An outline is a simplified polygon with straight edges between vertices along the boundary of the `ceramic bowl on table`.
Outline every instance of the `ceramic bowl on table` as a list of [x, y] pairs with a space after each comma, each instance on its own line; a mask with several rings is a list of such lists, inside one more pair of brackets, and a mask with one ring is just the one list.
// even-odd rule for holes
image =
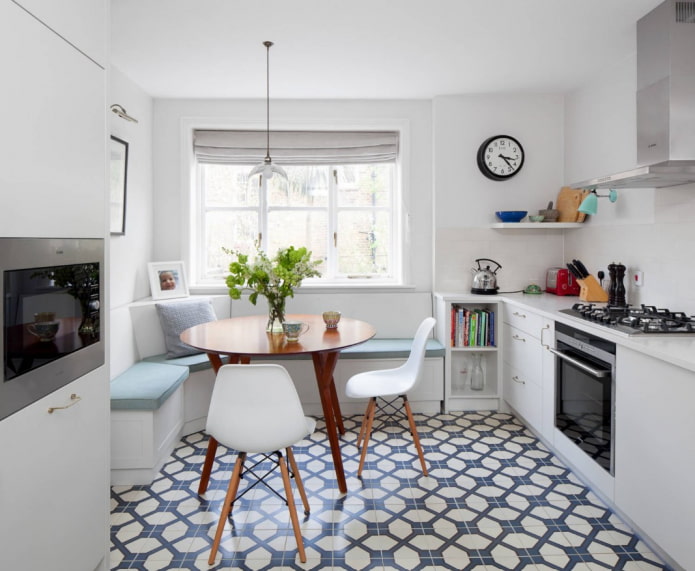
[[495, 213], [498, 218], [503, 222], [507, 223], [514, 222], [519, 222], [529, 213], [526, 211], [496, 211]]
[[327, 329], [333, 329], [337, 328], [341, 317], [341, 312], [337, 311], [326, 311], [322, 314], [325, 325]]
[[533, 215], [528, 217], [531, 222], [541, 222], [543, 221], [545, 217], [542, 215]]

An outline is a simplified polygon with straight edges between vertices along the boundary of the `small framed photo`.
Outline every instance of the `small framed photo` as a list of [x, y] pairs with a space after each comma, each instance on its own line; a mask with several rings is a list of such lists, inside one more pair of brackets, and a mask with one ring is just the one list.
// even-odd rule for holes
[[174, 262], [152, 262], [148, 264], [149, 277], [152, 296], [153, 300], [184, 297], [188, 297], [189, 293], [185, 273], [183, 261], [176, 261]]
[[125, 235], [126, 210], [126, 197], [127, 181], [128, 159], [128, 143], [116, 137], [111, 136], [110, 147], [110, 234]]

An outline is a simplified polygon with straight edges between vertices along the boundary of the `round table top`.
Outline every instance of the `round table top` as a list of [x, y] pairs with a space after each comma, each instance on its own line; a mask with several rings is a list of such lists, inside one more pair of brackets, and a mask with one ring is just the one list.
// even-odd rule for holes
[[268, 318], [266, 314], [222, 319], [201, 324], [188, 329], [181, 333], [180, 339], [185, 343], [207, 353], [242, 355], [270, 355], [297, 354], [335, 351], [367, 341], [376, 334], [375, 328], [368, 323], [354, 319], [342, 317], [336, 329], [327, 329], [321, 315], [301, 314], [287, 314], [285, 320], [298, 320], [309, 324], [309, 330], [295, 342], [288, 342], [282, 333], [273, 334], [266, 332]]

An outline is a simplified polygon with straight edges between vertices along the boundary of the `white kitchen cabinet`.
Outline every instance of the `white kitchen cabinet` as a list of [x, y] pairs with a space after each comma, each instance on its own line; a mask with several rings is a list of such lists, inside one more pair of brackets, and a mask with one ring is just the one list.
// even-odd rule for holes
[[502, 395], [507, 404], [532, 428], [552, 443], [554, 420], [554, 361], [548, 348], [553, 344], [554, 326], [553, 322], [521, 306], [505, 303], [503, 308], [504, 332], [503, 352]]
[[[446, 411], [455, 410], [497, 410], [499, 406], [500, 349], [499, 344], [502, 320], [500, 312], [502, 304], [495, 296], [488, 299], [483, 296], [435, 293], [436, 337], [446, 348], [444, 379], [444, 407]], [[471, 310], [486, 311], [492, 314], [494, 333], [491, 346], [464, 346], [459, 342], [452, 342], [453, 324], [452, 309], [459, 306]], [[477, 354], [479, 357], [484, 377], [484, 385], [481, 391], [471, 388], [472, 371]]]
[[4, 236], [60, 237], [88, 237], [103, 238], [105, 233], [106, 141], [106, 106], [105, 97], [106, 73], [103, 69], [13, 2], [0, 2], [0, 66], [3, 76], [1, 119], [3, 136], [0, 140], [0, 179], [7, 204], [0, 211], [0, 230]]
[[[107, 4], [104, 0], [20, 0], [16, 2], [0, 2], [0, 64], [3, 82], [0, 115], [4, 134], [0, 141], [0, 188], [4, 201], [0, 214], [0, 231], [4, 237], [106, 237], [106, 100], [105, 43], [107, 35], [105, 16]], [[109, 479], [108, 464], [109, 380], [108, 367], [102, 366], [0, 422], [0, 538], [0, 570], [24, 570], [89, 571], [108, 568]], [[47, 408], [73, 404], [70, 408], [48, 414]], [[69, 398], [74, 392], [80, 400]]]
[[695, 494], [692, 489], [695, 470], [695, 416], [692, 409], [695, 402], [695, 373], [619, 345], [617, 349], [615, 475], [615, 503], [634, 523], [663, 549], [684, 569], [695, 569], [695, 551], [692, 544], [692, 517], [695, 512]]
[[[108, 446], [109, 390], [105, 367], [101, 367], [0, 422], [0, 437], [2, 456], [0, 467], [0, 533], [4, 544], [0, 552], [0, 569], [13, 570], [25, 569], [62, 571], [93, 570], [106, 558], [108, 539]], [[72, 404], [69, 408], [48, 412], [49, 407], [61, 407]], [[73, 393], [81, 400], [70, 400]]]

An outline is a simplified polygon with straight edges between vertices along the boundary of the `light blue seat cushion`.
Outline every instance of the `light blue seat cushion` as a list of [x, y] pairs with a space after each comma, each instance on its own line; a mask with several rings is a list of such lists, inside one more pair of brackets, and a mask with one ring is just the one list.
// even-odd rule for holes
[[[413, 340], [412, 338], [397, 338], [389, 339], [373, 338], [366, 342], [358, 345], [346, 348], [341, 351], [341, 359], [390, 358], [406, 358], [409, 356]], [[445, 355], [445, 347], [438, 341], [434, 339], [427, 339], [425, 358], [442, 357]]]
[[[409, 355], [413, 340], [409, 338], [396, 338], [392, 339], [371, 339], [361, 344], [341, 350], [341, 359], [358, 359], [401, 358], [406, 359]], [[212, 368], [206, 354], [200, 354], [172, 359], [163, 354], [145, 358], [144, 362], [162, 363], [187, 366], [193, 372]], [[434, 339], [428, 339], [426, 347], [426, 358], [445, 357], [445, 347], [438, 341]], [[251, 361], [276, 360], [299, 360], [310, 359], [310, 355], [303, 354], [291, 355], [257, 357]]]
[[189, 376], [189, 371], [188, 367], [147, 362], [140, 362], [135, 364], [111, 381], [110, 385], [111, 397], [111, 410], [157, 410]]

